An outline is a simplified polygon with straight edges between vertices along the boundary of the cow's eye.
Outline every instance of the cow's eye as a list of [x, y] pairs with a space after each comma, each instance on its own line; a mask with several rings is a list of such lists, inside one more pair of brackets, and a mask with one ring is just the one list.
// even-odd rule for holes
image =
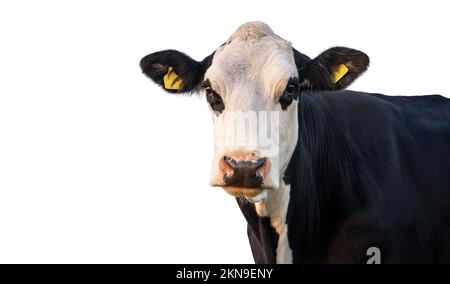
[[289, 83], [286, 87], [286, 88], [283, 94], [280, 98], [279, 101], [283, 110], [286, 110], [289, 105], [294, 101], [292, 100], [296, 100], [298, 96], [298, 84], [294, 83]]
[[295, 93], [296, 89], [296, 85], [292, 84], [288, 84], [287, 88], [286, 86], [285, 94], [289, 96], [293, 96]]
[[211, 109], [220, 113], [224, 110], [225, 107], [221, 98], [221, 97], [208, 86], [208, 87], [205, 88], [207, 100], [211, 107]]

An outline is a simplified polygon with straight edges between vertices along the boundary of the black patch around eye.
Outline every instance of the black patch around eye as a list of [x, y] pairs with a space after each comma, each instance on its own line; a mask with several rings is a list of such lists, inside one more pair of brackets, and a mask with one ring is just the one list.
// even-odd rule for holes
[[281, 106], [282, 110], [286, 110], [288, 107], [293, 101], [293, 100], [297, 100], [299, 93], [299, 79], [294, 77], [293, 77], [291, 78], [290, 78], [282, 95], [279, 99], [279, 102]]
[[224, 104], [220, 96], [213, 90], [212, 89], [209, 83], [209, 81], [205, 81], [203, 84], [204, 87], [206, 92], [206, 96], [208, 103], [209, 103], [212, 110], [221, 113], [225, 108]]

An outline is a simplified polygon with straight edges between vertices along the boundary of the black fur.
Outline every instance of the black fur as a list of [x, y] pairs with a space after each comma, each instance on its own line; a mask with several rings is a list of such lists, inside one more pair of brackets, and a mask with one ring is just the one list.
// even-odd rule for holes
[[213, 90], [209, 80], [206, 80], [201, 83], [199, 88], [205, 88], [207, 101], [209, 103], [212, 110], [218, 112], [218, 113], [222, 113], [225, 108], [225, 106], [222, 99], [218, 93]]
[[295, 63], [298, 70], [300, 70], [304, 68], [311, 60], [308, 56], [300, 52], [294, 48], [293, 47], [294, 59]]
[[295, 100], [297, 100], [300, 92], [300, 88], [299, 79], [295, 77], [291, 77], [293, 78], [290, 78], [283, 94], [279, 99], [279, 102], [281, 106], [282, 110], [287, 110], [288, 106]]
[[[299, 76], [301, 80], [301, 85], [302, 89], [313, 90], [339, 90], [347, 87], [360, 75], [368, 68], [369, 62], [369, 57], [364, 53], [360, 51], [343, 47], [334, 47], [325, 51], [315, 58], [305, 64], [307, 58], [303, 55], [298, 53], [295, 57], [297, 66], [299, 70]], [[332, 82], [332, 74], [339, 64], [345, 64], [349, 70], [347, 74], [336, 83]], [[300, 62], [298, 65], [296, 61]]]
[[[140, 62], [140, 66], [143, 72], [156, 83], [160, 85], [164, 90], [174, 93], [182, 93], [195, 91], [197, 87], [203, 80], [204, 74], [211, 64], [214, 53], [213, 53], [205, 58], [200, 62], [196, 61], [185, 54], [175, 50], [165, 50], [150, 54], [142, 58]], [[172, 67], [174, 71], [183, 81], [183, 87], [179, 90], [173, 90], [164, 88], [163, 78], [167, 73], [169, 67]]]
[[[365, 254], [368, 248], [374, 246], [381, 250], [382, 263], [450, 263], [450, 100], [441, 96], [397, 97], [348, 91], [332, 92], [314, 92], [304, 91], [299, 106], [299, 140], [284, 179], [292, 186], [287, 218], [289, 243], [292, 250], [294, 263], [365, 263], [369, 257]], [[259, 251], [255, 258], [257, 262], [265, 261], [263, 256], [273, 254], [273, 242], [261, 244], [260, 239], [271, 239], [271, 232], [262, 237], [260, 232], [270, 230], [257, 227], [249, 235], [253, 251]], [[244, 214], [250, 224], [261, 223], [263, 218], [254, 215]]]
[[247, 232], [253, 256], [256, 264], [276, 264], [276, 251], [278, 240], [278, 235], [270, 223], [270, 218], [264, 217], [259, 217], [256, 212], [255, 206], [244, 198], [242, 197], [235, 198], [247, 222]]

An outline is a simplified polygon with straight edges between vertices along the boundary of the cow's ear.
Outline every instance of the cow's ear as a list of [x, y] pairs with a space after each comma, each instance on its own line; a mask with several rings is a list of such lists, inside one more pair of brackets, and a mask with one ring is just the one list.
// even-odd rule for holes
[[342, 47], [334, 47], [325, 51], [315, 58], [299, 69], [299, 75], [302, 89], [315, 90], [336, 90], [343, 89], [350, 85], [354, 80], [366, 70], [369, 64], [369, 57], [363, 52], [353, 49]]
[[185, 54], [175, 50], [165, 50], [150, 54], [142, 58], [140, 62], [140, 66], [144, 74], [158, 84], [165, 90], [172, 93], [182, 93], [195, 91], [200, 82], [202, 82], [206, 70], [211, 64], [213, 53], [202, 61], [198, 62]]

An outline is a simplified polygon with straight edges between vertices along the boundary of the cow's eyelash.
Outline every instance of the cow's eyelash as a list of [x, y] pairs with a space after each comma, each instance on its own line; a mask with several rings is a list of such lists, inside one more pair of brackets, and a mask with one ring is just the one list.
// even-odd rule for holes
[[218, 95], [219, 95], [219, 92], [218, 92], [212, 88], [211, 84], [209, 80], [210, 79], [207, 79], [205, 80], [199, 84], [199, 89], [205, 90], [207, 92], [212, 92]]
[[222, 99], [218, 93], [213, 90], [210, 84], [209, 80], [205, 80], [205, 81], [201, 83], [203, 89], [205, 90], [206, 94], [206, 98], [212, 110], [217, 112], [220, 113], [225, 109], [225, 106]]
[[199, 89], [205, 89], [209, 87], [210, 89], [211, 87], [211, 85], [209, 79], [207, 79], [203, 81], [199, 84]]
[[213, 93], [219, 96], [220, 96], [219, 92], [218, 92], [212, 87], [210, 82], [209, 79], [206, 79], [206, 80], [201, 83], [200, 82], [199, 89], [205, 90], [204, 91], [207, 93]]
[[288, 81], [286, 85], [287, 87], [290, 84], [292, 84], [296, 86], [300, 86], [300, 81], [298, 77], [291, 77]]

